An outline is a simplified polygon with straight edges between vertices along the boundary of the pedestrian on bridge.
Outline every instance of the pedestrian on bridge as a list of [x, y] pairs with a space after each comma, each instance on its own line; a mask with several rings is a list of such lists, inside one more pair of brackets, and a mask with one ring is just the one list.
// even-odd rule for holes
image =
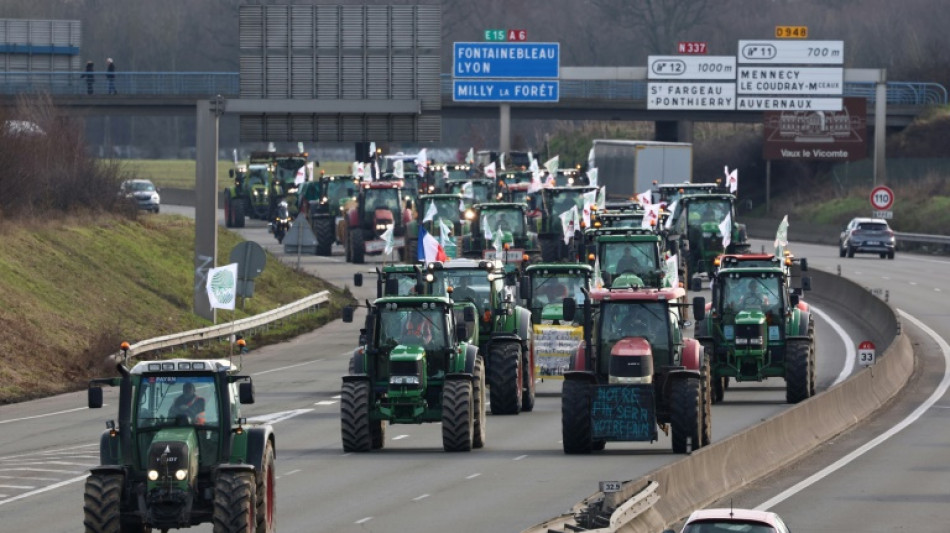
[[91, 95], [94, 94], [94, 64], [91, 60], [86, 63], [85, 73], [81, 77], [85, 79], [87, 88], [87, 94]]
[[106, 63], [108, 63], [106, 76], [108, 81], [108, 94], [118, 94], [115, 86], [115, 66], [114, 62], [112, 58], [108, 58]]

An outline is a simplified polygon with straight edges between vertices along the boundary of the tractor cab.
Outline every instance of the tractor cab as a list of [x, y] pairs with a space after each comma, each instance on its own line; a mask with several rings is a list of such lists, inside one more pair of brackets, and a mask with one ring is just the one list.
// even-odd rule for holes
[[495, 200], [494, 195], [495, 184], [493, 179], [485, 177], [479, 178], [474, 177], [463, 180], [452, 180], [447, 183], [447, 192], [461, 195], [465, 207], [468, 208], [476, 204], [490, 202]]
[[525, 257], [538, 252], [537, 236], [529, 227], [526, 214], [527, 208], [523, 203], [494, 203], [477, 204], [465, 212], [465, 219], [468, 226], [462, 244], [463, 254], [467, 257], [477, 259], [498, 259], [503, 261], [509, 271], [520, 266], [525, 261]]
[[599, 263], [599, 274], [606, 287], [650, 287], [657, 288], [669, 285], [671, 280], [665, 271], [662, 255], [662, 241], [654, 232], [644, 229], [608, 229], [589, 230], [588, 239], [592, 242], [588, 259], [589, 264]]

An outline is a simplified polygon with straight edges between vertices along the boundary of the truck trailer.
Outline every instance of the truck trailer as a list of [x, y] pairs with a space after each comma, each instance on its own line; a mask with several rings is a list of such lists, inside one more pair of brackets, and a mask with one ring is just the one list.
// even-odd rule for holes
[[692, 143], [605, 139], [595, 139], [593, 143], [594, 165], [598, 170], [598, 180], [600, 185], [605, 185], [608, 198], [617, 198], [631, 199], [637, 194], [651, 189], [654, 184], [692, 182]]

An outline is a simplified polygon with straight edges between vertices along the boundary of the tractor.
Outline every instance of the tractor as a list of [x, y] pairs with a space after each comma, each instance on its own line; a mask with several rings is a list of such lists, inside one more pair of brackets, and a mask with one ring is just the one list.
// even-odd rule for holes
[[539, 190], [541, 215], [538, 219], [538, 235], [542, 261], [547, 263], [560, 261], [575, 262], [582, 259], [584, 248], [583, 230], [579, 227], [574, 228], [573, 235], [569, 236], [567, 245], [564, 241], [564, 230], [560, 216], [576, 206], [580, 214], [584, 206], [583, 195], [598, 189], [590, 186], [578, 187], [547, 187]]
[[247, 167], [241, 166], [229, 170], [229, 174], [234, 180], [233, 186], [226, 189], [224, 201], [225, 221], [226, 227], [240, 228], [245, 226], [245, 216], [266, 221], [270, 213], [270, 193], [271, 173], [269, 165], [263, 164], [253, 164]]
[[430, 167], [432, 174], [431, 181], [434, 188], [433, 192], [442, 193], [447, 193], [451, 192], [448, 186], [449, 182], [463, 181], [467, 180], [471, 177], [473, 170], [471, 166], [466, 164], [453, 164], [437, 164]]
[[[690, 277], [690, 290], [701, 290], [700, 274], [704, 274], [711, 280], [715, 270], [714, 259], [723, 254], [747, 254], [751, 246], [747, 238], [746, 227], [736, 221], [735, 196], [727, 193], [717, 193], [713, 194], [700, 193], [680, 196], [672, 216], [671, 229], [667, 232], [672, 240], [680, 240], [680, 248], [684, 250], [687, 260], [686, 270]], [[721, 227], [728, 215], [730, 222], [729, 231], [729, 243], [725, 247]]]
[[[103, 405], [103, 386], [119, 386], [118, 423], [110, 420], [100, 438], [100, 465], [93, 468], [85, 483], [83, 512], [86, 532], [164, 531], [213, 522], [214, 531], [241, 531], [267, 533], [275, 531], [276, 494], [275, 437], [270, 425], [249, 425], [240, 414], [240, 405], [254, 403], [253, 385], [249, 376], [239, 374], [240, 368], [225, 359], [196, 360], [176, 359], [139, 362], [130, 369], [124, 365], [125, 356], [117, 365], [120, 377], [95, 379], [89, 382], [88, 406], [100, 409]], [[123, 352], [128, 353], [128, 343], [123, 343]]]
[[467, 227], [461, 242], [462, 255], [474, 259], [497, 259], [505, 262], [506, 270], [511, 271], [520, 267], [526, 260], [536, 260], [540, 253], [537, 235], [532, 231], [526, 216], [527, 208], [524, 204], [495, 202], [475, 205], [466, 211], [464, 216]]
[[302, 185], [300, 193], [299, 206], [300, 211], [306, 213], [307, 218], [317, 240], [316, 255], [331, 256], [333, 243], [343, 244], [343, 241], [337, 240], [338, 235], [335, 229], [347, 209], [355, 205], [360, 187], [360, 183], [357, 178], [347, 175], [322, 175], [318, 178], [307, 182]]
[[[703, 297], [694, 298], [695, 336], [702, 344], [706, 357], [711, 363], [711, 381], [713, 402], [722, 402], [730, 377], [736, 381], [762, 381], [770, 377], [780, 377], [786, 380], [786, 402], [797, 403], [815, 395], [816, 356], [814, 319], [801, 297], [810, 287], [810, 278], [802, 275], [799, 288], [792, 288], [792, 268], [796, 261], [790, 256], [777, 256], [770, 254], [723, 255], [713, 279], [711, 302], [707, 304]], [[802, 271], [807, 271], [807, 260], [801, 259], [796, 263]]]
[[379, 255], [385, 250], [385, 242], [380, 238], [392, 225], [395, 247], [403, 247], [404, 261], [415, 261], [415, 250], [406, 250], [405, 243], [406, 225], [411, 220], [412, 214], [408, 201], [404, 206], [401, 192], [403, 185], [400, 180], [388, 181], [364, 182], [358, 191], [357, 199], [345, 213], [337, 228], [338, 240], [344, 244], [346, 262], [361, 264], [365, 262], [365, 255]]
[[256, 165], [265, 165], [269, 168], [271, 178], [269, 184], [269, 205], [268, 218], [272, 219], [276, 214], [278, 205], [281, 200], [287, 200], [291, 217], [296, 217], [298, 210], [298, 197], [299, 185], [297, 179], [298, 171], [308, 163], [308, 154], [304, 152], [296, 152], [284, 153], [264, 151], [255, 151], [250, 154], [249, 162], [251, 166]]
[[[687, 307], [685, 289], [678, 287], [658, 289], [620, 288], [616, 286], [608, 290], [596, 289], [589, 294], [588, 304], [583, 305], [585, 337], [571, 360], [562, 389], [562, 432], [564, 453], [585, 454], [603, 449], [607, 441], [658, 441], [658, 428], [670, 433], [673, 453], [686, 453], [709, 444], [711, 439], [710, 392], [706, 384], [708, 368], [699, 341], [683, 337], [682, 330], [689, 323], [683, 318]], [[565, 319], [572, 319], [577, 310], [574, 302], [566, 301], [564, 305]]]
[[[428, 233], [440, 241], [449, 260], [460, 256], [459, 244], [458, 240], [465, 230], [462, 220], [462, 214], [460, 208], [462, 204], [461, 196], [457, 194], [429, 194], [419, 196], [415, 217], [407, 226], [406, 238], [407, 262], [415, 259], [418, 243], [419, 224], [423, 226]], [[443, 235], [443, 228], [446, 230]], [[430, 219], [426, 220], [431, 215]]]
[[664, 256], [664, 240], [650, 229], [614, 228], [596, 228], [587, 230], [586, 239], [589, 244], [588, 262], [592, 267], [597, 263], [600, 269], [599, 275], [606, 287], [621, 283], [628, 286], [660, 288], [671, 285], [671, 280], [665, 269]]
[[461, 194], [465, 208], [469, 208], [476, 204], [490, 202], [496, 200], [496, 184], [493, 179], [484, 177], [472, 177], [462, 180], [450, 180], [446, 182], [446, 192], [453, 194]]
[[[360, 332], [360, 347], [355, 350], [350, 363], [350, 371], [343, 379], [341, 395], [341, 433], [344, 452], [367, 452], [384, 447], [386, 424], [413, 424], [441, 421], [443, 449], [448, 452], [462, 452], [484, 447], [486, 422], [484, 361], [476, 346], [465, 341], [471, 334], [468, 328], [478, 328], [474, 308], [470, 303], [459, 309], [448, 296], [387, 296], [376, 300], [369, 306], [364, 328]], [[353, 322], [354, 307], [346, 307], [343, 313], [344, 322]]]

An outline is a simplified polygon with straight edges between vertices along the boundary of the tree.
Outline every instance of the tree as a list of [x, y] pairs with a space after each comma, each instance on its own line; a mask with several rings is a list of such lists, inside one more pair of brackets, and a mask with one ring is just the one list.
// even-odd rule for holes
[[[694, 28], [702, 25], [706, 22], [710, 6], [710, 0], [591, 0], [591, 3], [601, 9], [614, 24], [613, 32], [620, 28], [627, 32], [639, 33], [646, 41], [649, 54], [667, 54], [672, 52], [672, 46], [676, 39]], [[717, 2], [717, 7], [721, 7], [723, 2]]]

